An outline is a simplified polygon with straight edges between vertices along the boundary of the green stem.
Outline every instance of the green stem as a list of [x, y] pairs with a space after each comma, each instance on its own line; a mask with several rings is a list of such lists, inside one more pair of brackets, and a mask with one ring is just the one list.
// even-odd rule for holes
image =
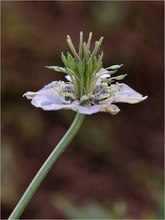
[[13, 219], [19, 219], [21, 215], [31, 199], [34, 194], [49, 171], [51, 169], [55, 162], [63, 152], [75, 136], [77, 133], [82, 123], [85, 116], [86, 115], [84, 115], [77, 113], [77, 114], [72, 124], [69, 129], [56, 147], [52, 152], [40, 169], [32, 181], [20, 200], [15, 208], [11, 214], [9, 218], [10, 220]]

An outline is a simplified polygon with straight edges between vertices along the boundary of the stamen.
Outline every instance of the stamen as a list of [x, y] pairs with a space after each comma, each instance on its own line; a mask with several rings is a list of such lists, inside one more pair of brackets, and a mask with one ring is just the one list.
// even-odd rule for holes
[[66, 73], [65, 68], [63, 68], [59, 66], [45, 66], [46, 68], [51, 69], [57, 72], [61, 72]]
[[87, 46], [85, 41], [83, 44], [83, 50], [84, 56], [84, 60], [86, 60], [87, 54]]
[[66, 83], [62, 85], [61, 85], [59, 94], [60, 93], [64, 98], [63, 103], [66, 104], [72, 103], [76, 98], [74, 94], [74, 89], [73, 85], [69, 84], [70, 83]]
[[117, 70], [123, 66], [123, 64], [119, 64], [121, 65], [113, 65], [105, 69], [109, 70], [107, 69], [113, 70]]
[[128, 75], [126, 74], [122, 75], [121, 75], [114, 77], [112, 77], [111, 80], [115, 79], [116, 80], [122, 80], [123, 79]]
[[98, 85], [97, 85], [94, 91], [94, 95], [96, 100], [99, 101], [104, 99], [110, 96], [109, 89], [108, 88], [108, 84], [106, 83], [102, 83]]
[[65, 66], [68, 67], [68, 63], [66, 58], [63, 52], [61, 54], [61, 58]]
[[89, 36], [87, 43], [87, 49], [86, 47], [87, 51], [91, 48], [90, 47], [92, 36], [92, 31], [91, 33], [90, 31]]
[[67, 39], [68, 37], [67, 42], [69, 47], [76, 59], [80, 61], [81, 60], [75, 49], [75, 48], [69, 35], [67, 35]]
[[94, 91], [94, 95], [95, 94], [101, 93], [99, 94], [103, 93], [107, 93], [108, 91], [108, 84], [106, 83], [99, 83], [101, 84], [97, 85]]
[[80, 38], [79, 47], [79, 56], [81, 60], [82, 58], [83, 44], [83, 32], [81, 30], [80, 34]]
[[95, 42], [95, 47], [91, 56], [91, 58], [96, 55], [102, 43], [104, 38], [102, 37], [101, 36], [100, 40]]
[[72, 85], [65, 85], [62, 89], [64, 93], [74, 93], [74, 90]]

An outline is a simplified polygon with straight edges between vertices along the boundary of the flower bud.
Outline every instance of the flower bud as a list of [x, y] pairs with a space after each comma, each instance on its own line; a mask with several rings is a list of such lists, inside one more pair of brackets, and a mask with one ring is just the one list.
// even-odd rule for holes
[[116, 70], [117, 70], [123, 66], [123, 64], [119, 64], [121, 65], [113, 65], [105, 69]]

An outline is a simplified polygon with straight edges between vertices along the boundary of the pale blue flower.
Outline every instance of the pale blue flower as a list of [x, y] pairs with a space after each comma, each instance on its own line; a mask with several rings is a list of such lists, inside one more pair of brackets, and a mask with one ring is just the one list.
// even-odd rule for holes
[[123, 83], [118, 83], [118, 81], [124, 79], [126, 75], [121, 75], [114, 77], [113, 74], [117, 72], [122, 65], [114, 65], [107, 68], [103, 68], [102, 65], [103, 51], [97, 59], [96, 54], [102, 42], [103, 38], [98, 41], [96, 41], [94, 50], [91, 53], [89, 49], [92, 36], [90, 32], [89, 38], [87, 43], [83, 42], [82, 33], [81, 31], [80, 36], [79, 54], [77, 53], [69, 36], [67, 40], [69, 46], [74, 56], [73, 58], [68, 52], [66, 58], [62, 52], [62, 56], [61, 56], [65, 66], [63, 67], [55, 66], [51, 66], [47, 68], [52, 69], [58, 72], [62, 72], [66, 74], [67, 82], [61, 81], [55, 81], [45, 86], [37, 92], [28, 92], [23, 95], [30, 99], [31, 99], [31, 103], [36, 107], [42, 108], [44, 110], [51, 110], [70, 109], [76, 112], [89, 115], [99, 112], [107, 112], [113, 115], [117, 114], [120, 110], [114, 103], [120, 102], [133, 104], [138, 103], [146, 99], [147, 96], [143, 97], [142, 95], [131, 88], [127, 85]]
[[[109, 86], [106, 84], [100, 82], [96, 84], [95, 93], [92, 95], [85, 95], [79, 100], [74, 97], [74, 90], [73, 86], [71, 82], [55, 81], [47, 85], [37, 92], [28, 92], [23, 95], [32, 100], [31, 103], [36, 107], [42, 108], [44, 110], [51, 110], [70, 109], [79, 113], [84, 114], [90, 115], [94, 113], [101, 112], [106, 112], [110, 113], [114, 115], [118, 113], [121, 110], [117, 106], [112, 103], [120, 102], [133, 104], [138, 103], [146, 99], [147, 96], [144, 97], [124, 83], [113, 84]], [[69, 90], [66, 92], [67, 88]], [[100, 79], [100, 77], [98, 81], [102, 79]], [[104, 98], [105, 95], [105, 100]]]

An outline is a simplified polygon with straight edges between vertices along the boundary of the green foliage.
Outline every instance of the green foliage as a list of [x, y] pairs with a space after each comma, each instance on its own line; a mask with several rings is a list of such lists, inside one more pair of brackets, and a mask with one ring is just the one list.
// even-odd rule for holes
[[[73, 219], [124, 219], [135, 219], [129, 215], [128, 212], [128, 208], [126, 203], [122, 201], [117, 201], [111, 206], [105, 208], [99, 203], [98, 202], [89, 200], [84, 203], [80, 205], [76, 205], [74, 204], [69, 200], [58, 194], [56, 194], [51, 197], [51, 201], [55, 209], [56, 209], [62, 213], [66, 218]], [[164, 214], [161, 203], [160, 206], [161, 207], [158, 213], [154, 212], [156, 211], [143, 212], [139, 214], [141, 220], [142, 219], [158, 219], [163, 220], [164, 218]]]
[[122, 201], [118, 201], [116, 202], [111, 206], [105, 208], [99, 203], [93, 200], [89, 200], [84, 203], [80, 205], [76, 205], [74, 204], [69, 200], [58, 194], [55, 194], [51, 199], [54, 208], [61, 212], [65, 217], [72, 219], [130, 219], [129, 215], [127, 214], [128, 210], [126, 203]]

